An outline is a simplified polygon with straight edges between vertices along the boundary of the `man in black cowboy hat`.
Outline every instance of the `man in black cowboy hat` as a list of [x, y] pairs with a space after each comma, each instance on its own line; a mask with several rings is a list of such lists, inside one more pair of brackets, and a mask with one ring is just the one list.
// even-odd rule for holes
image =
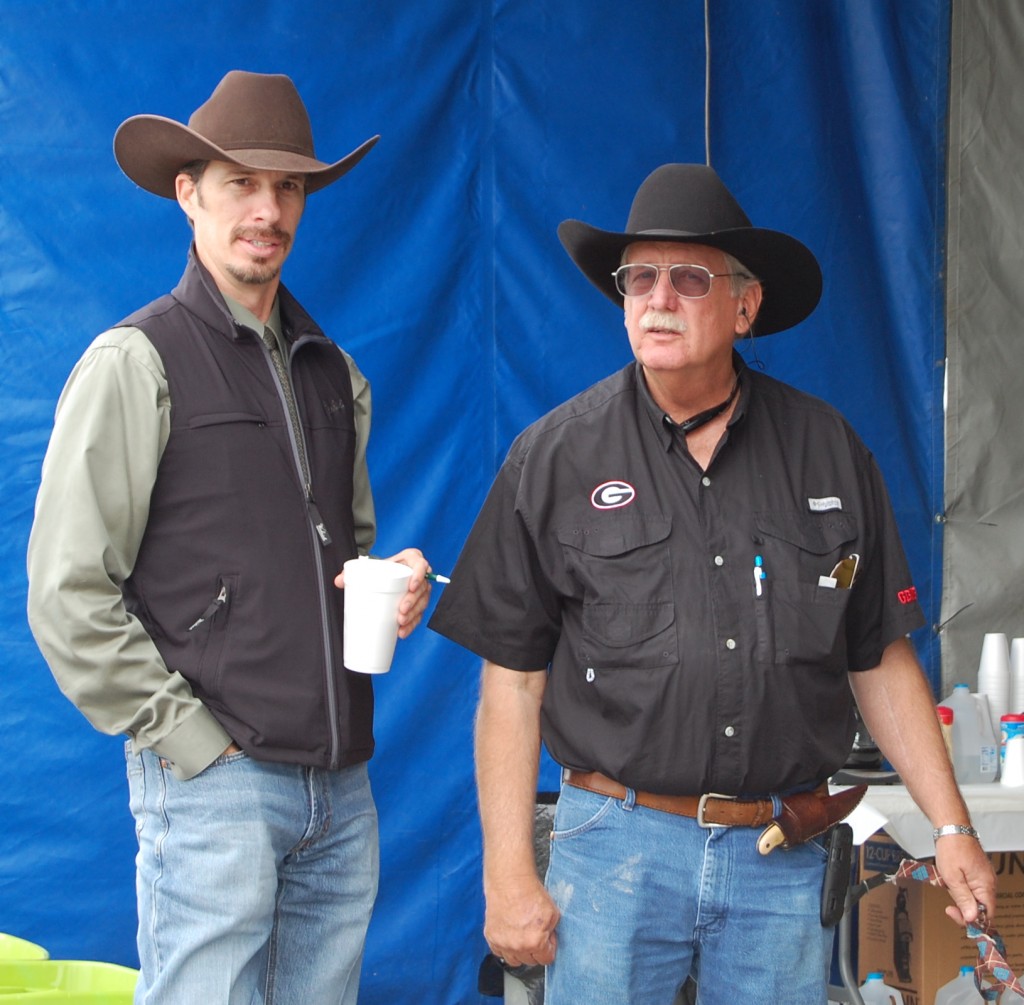
[[[845, 762], [854, 734], [854, 695], [871, 730], [937, 829], [937, 856], [960, 922], [976, 917], [976, 901], [994, 906], [994, 878], [955, 783], [936, 722], [932, 696], [905, 635], [923, 622], [882, 480], [870, 454], [836, 410], [746, 366], [733, 347], [737, 338], [785, 330], [811, 314], [821, 294], [821, 272], [811, 251], [786, 234], [754, 227], [711, 168], [673, 163], [655, 170], [639, 188], [624, 234], [566, 220], [558, 236], [586, 277], [623, 310], [635, 362], [543, 417], [515, 441], [473, 529], [430, 625], [485, 658], [477, 731], [477, 772], [484, 837], [485, 936], [508, 965], [547, 965], [546, 1005], [668, 1005], [689, 974], [698, 979], [701, 1004], [824, 1002], [832, 934], [820, 918], [825, 835], [860, 795], [829, 797], [825, 781]], [[564, 770], [545, 889], [534, 870], [531, 836], [540, 740]]]
[[[120, 125], [114, 152], [125, 174], [145, 189], [180, 203], [195, 237], [180, 285], [96, 339], [75, 368], [62, 394], [44, 467], [29, 552], [31, 626], [60, 686], [99, 730], [128, 734], [128, 776], [138, 838], [137, 879], [141, 971], [137, 1003], [355, 1002], [365, 935], [377, 887], [377, 821], [365, 765], [373, 751], [371, 683], [343, 666], [340, 579], [343, 563], [373, 546], [375, 522], [365, 458], [370, 412], [369, 386], [350, 357], [324, 335], [279, 279], [309, 194], [340, 178], [370, 150], [376, 137], [332, 165], [316, 159], [307, 111], [289, 77], [231, 71], [185, 126], [160, 116], [138, 115]], [[399, 635], [413, 631], [427, 603], [427, 564], [419, 550], [409, 548], [391, 558], [413, 569], [399, 612]]]

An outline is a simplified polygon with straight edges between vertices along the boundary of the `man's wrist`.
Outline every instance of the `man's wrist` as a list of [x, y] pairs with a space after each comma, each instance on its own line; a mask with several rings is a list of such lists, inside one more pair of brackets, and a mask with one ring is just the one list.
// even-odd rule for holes
[[934, 841], [945, 836], [962, 835], [971, 837], [980, 841], [979, 833], [970, 825], [958, 824], [947, 824], [933, 830], [932, 834]]

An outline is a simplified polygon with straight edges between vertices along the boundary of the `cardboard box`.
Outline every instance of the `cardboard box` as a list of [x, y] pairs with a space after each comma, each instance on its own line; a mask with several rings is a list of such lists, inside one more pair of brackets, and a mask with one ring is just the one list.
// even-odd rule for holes
[[[901, 990], [906, 1005], [933, 1005], [938, 988], [956, 977], [961, 966], [977, 964], [977, 944], [943, 912], [950, 901], [947, 891], [918, 880], [906, 879], [897, 884], [886, 883], [865, 895], [859, 902], [858, 939], [858, 973], [861, 984], [870, 971], [884, 971], [886, 983]], [[1018, 977], [1024, 972], [1024, 851], [989, 854], [998, 879], [995, 927], [1005, 941], [1007, 961]], [[892, 873], [904, 858], [912, 858], [882, 831], [861, 845], [860, 870], [862, 879], [879, 872]]]

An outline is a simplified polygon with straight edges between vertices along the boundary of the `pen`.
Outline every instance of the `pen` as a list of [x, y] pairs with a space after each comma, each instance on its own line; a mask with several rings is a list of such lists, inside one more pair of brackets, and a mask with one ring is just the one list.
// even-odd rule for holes
[[754, 560], [754, 570], [755, 592], [759, 598], [762, 594], [762, 579], [765, 579], [766, 574], [763, 568], [763, 556], [757, 555]]
[[430, 572], [425, 575], [425, 579], [443, 584], [448, 584], [452, 581], [448, 577]]

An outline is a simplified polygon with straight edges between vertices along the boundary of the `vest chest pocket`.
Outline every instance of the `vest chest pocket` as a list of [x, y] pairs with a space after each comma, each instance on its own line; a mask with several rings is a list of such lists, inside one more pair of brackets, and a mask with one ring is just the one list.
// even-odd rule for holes
[[259, 425], [266, 425], [266, 416], [260, 413], [237, 411], [225, 411], [225, 412], [202, 414], [190, 417], [187, 424], [189, 429], [198, 429], [240, 423], [247, 423]]
[[566, 623], [570, 628], [575, 614], [578, 618], [577, 656], [584, 666], [598, 670], [653, 668], [676, 664], [679, 655], [668, 540], [672, 521], [662, 516], [639, 516], [561, 530], [556, 533], [572, 580], [578, 585], [579, 595], [570, 605]]

